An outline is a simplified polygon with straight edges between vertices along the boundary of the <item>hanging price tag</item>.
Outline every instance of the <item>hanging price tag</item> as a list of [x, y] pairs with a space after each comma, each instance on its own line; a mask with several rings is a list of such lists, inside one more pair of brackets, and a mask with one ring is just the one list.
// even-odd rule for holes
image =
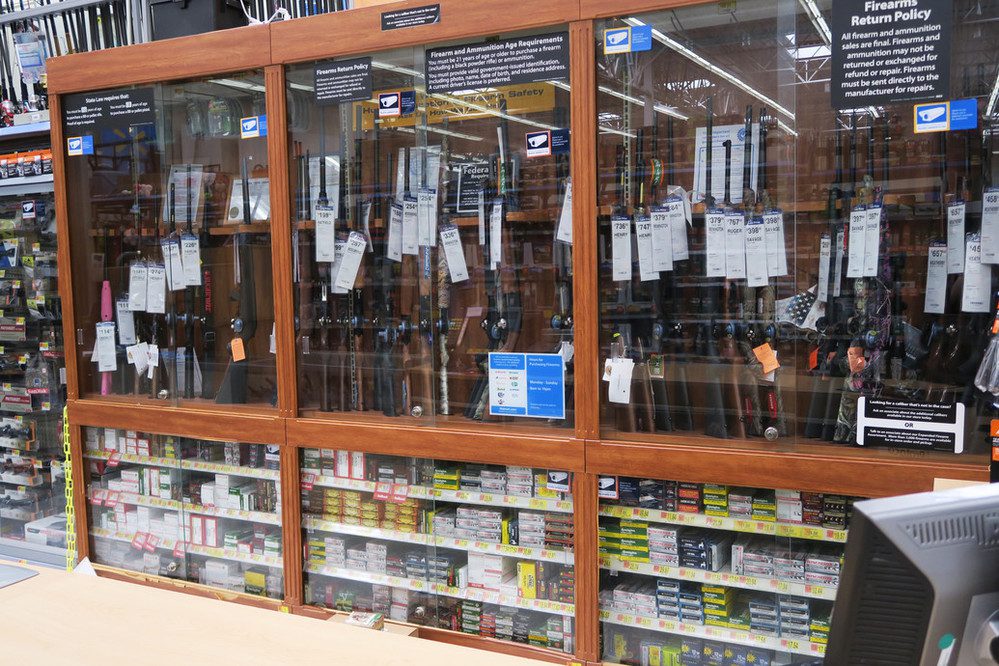
[[964, 275], [962, 299], [962, 311], [972, 313], [990, 313], [991, 299], [991, 265], [981, 263], [982, 246], [980, 236], [976, 234], [969, 234], [966, 243], [966, 264], [964, 268]]
[[632, 263], [631, 220], [625, 216], [612, 216], [611, 221], [612, 247], [612, 280], [617, 281], [629, 281], [632, 276]]
[[999, 188], [988, 188], [983, 192], [982, 203], [981, 241], [982, 247], [982, 263], [989, 264], [999, 263]]
[[145, 262], [136, 262], [130, 265], [129, 276], [129, 288], [128, 292], [129, 302], [129, 308], [134, 312], [141, 312], [146, 310], [147, 294], [147, 266]]
[[778, 209], [774, 209], [764, 213], [763, 218], [766, 240], [767, 268], [769, 277], [779, 277], [787, 274], [786, 248], [783, 211]]
[[469, 279], [463, 248], [461, 244], [460, 235], [458, 227], [453, 225], [441, 226], [440, 235], [441, 243], [445, 256], [450, 278], [452, 283], [458, 283]]
[[135, 366], [136, 375], [140, 375], [147, 370], [149, 359], [149, 345], [145, 342], [132, 345], [126, 348], [126, 358], [128, 363]]
[[726, 262], [726, 222], [724, 213], [719, 210], [708, 210], [705, 215], [706, 235], [706, 277], [724, 277], [727, 271]]
[[653, 243], [652, 222], [650, 217], [644, 216], [635, 216], [635, 231], [637, 244], [639, 264], [640, 280], [645, 281], [655, 280], [659, 279], [659, 273], [655, 269], [653, 255]]
[[746, 222], [745, 229], [745, 257], [747, 284], [750, 288], [766, 286], [768, 282], [768, 268], [765, 229], [763, 217], [753, 217]]
[[333, 280], [333, 284], [331, 284], [331, 293], [336, 294], [346, 294], [348, 290], [335, 284], [336, 278], [339, 274], [341, 264], [344, 256], [346, 245], [346, 237], [339, 237], [334, 244], [334, 253], [335, 257], [330, 269]]
[[436, 241], [437, 203], [436, 191], [428, 188], [422, 188], [418, 194], [418, 226], [419, 246], [424, 247], [434, 245]]
[[689, 258], [686, 219], [684, 212], [684, 200], [678, 196], [669, 196], [666, 205], [669, 221], [672, 244], [672, 261], [684, 261]]
[[115, 349], [115, 326], [114, 322], [101, 322], [96, 324], [96, 344], [95, 348], [98, 365], [98, 371], [103, 372], [112, 372], [117, 370], [117, 361]]
[[184, 269], [184, 278], [185, 286], [201, 286], [201, 266], [200, 245], [197, 237], [192, 234], [186, 234], [181, 237], [181, 247], [182, 261]]
[[407, 255], [417, 255], [419, 252], [419, 237], [418, 202], [416, 198], [406, 197], [403, 202], [402, 239], [402, 254]]
[[116, 301], [116, 316], [117, 314], [119, 344], [124, 345], [131, 345], [136, 343], [136, 339], [134, 318], [134, 314], [129, 307], [129, 301], [123, 298]]
[[329, 206], [317, 206], [315, 208], [315, 262], [333, 262], [335, 258], [335, 234], [336, 210]]
[[845, 246], [845, 232], [843, 226], [838, 225], [837, 228], [835, 241], [833, 245], [832, 272], [833, 272], [832, 293], [833, 298], [841, 295], [842, 268]]
[[166, 286], [166, 268], [161, 264], [148, 265], [147, 276], [147, 285], [146, 312], [157, 314], [165, 314]]
[[573, 240], [572, 215], [572, 185], [571, 178], [567, 178], [561, 208], [556, 234], [556, 240], [571, 244]]
[[730, 279], [746, 278], [745, 233], [745, 217], [741, 211], [730, 211], [725, 213], [726, 232], [725, 239], [726, 277]]
[[486, 220], [484, 192], [480, 187], [477, 194], [478, 204], [477, 202], [479, 242], [479, 245], [486, 245]]
[[965, 232], [965, 213], [966, 207], [963, 201], [947, 205], [947, 274], [961, 273], [965, 267], [965, 247], [966, 243]]
[[154, 374], [155, 368], [157, 368], [159, 364], [159, 353], [158, 346], [154, 344], [149, 344], [147, 350], [148, 351], [147, 358], [147, 378], [152, 379]]
[[848, 264], [846, 277], [851, 278], [863, 277], [865, 249], [867, 212], [862, 206], [851, 211], [849, 226], [848, 247]]
[[367, 244], [367, 239], [360, 233], [355, 231], [350, 233], [345, 245], [344, 251], [334, 285], [338, 289], [348, 290], [354, 287], [356, 278]]
[[652, 241], [652, 258], [654, 269], [658, 271], [673, 271], [673, 245], [670, 226], [670, 222], [667, 208], [658, 206], [651, 209]]
[[161, 241], [161, 248], [166, 268], [167, 279], [170, 291], [182, 290], [185, 286], [185, 279], [179, 238], [168, 238]]
[[944, 314], [946, 305], [947, 277], [947, 245], [941, 241], [930, 242], [928, 250], [927, 277], [925, 288], [924, 312], [934, 314]]
[[819, 272], [817, 292], [816, 298], [818, 302], [827, 302], [828, 298], [828, 289], [831, 254], [831, 240], [829, 234], [823, 234], [820, 240], [819, 263]]
[[489, 221], [490, 227], [489, 231], [490, 247], [490, 262], [494, 270], [502, 265], [502, 238], [503, 206], [502, 200], [498, 200], [493, 203]]
[[866, 208], [863, 276], [875, 277], [877, 274], [880, 249], [880, 233], [881, 215], [882, 209], [880, 205], [873, 205]]
[[386, 257], [393, 261], [400, 262], [402, 258], [402, 230], [403, 208], [399, 203], [393, 203], [390, 207], [388, 234], [388, 240], [386, 246]]
[[609, 387], [608, 392], [610, 401], [619, 404], [630, 404], [631, 382], [634, 369], [634, 361], [630, 358], [616, 358], [610, 360], [610, 368]]

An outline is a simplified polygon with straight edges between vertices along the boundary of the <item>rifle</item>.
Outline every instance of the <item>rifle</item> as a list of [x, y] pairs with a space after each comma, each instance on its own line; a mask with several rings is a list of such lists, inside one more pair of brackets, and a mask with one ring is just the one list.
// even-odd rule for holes
[[[613, 222], [618, 219], [628, 220], [627, 209], [627, 164], [626, 149], [624, 145], [619, 145], [616, 162], [616, 190], [617, 198], [612, 211], [611, 235], [615, 234]], [[615, 416], [616, 430], [623, 432], [634, 432], [637, 428], [637, 419], [634, 390], [629, 393], [629, 400], [628, 404], [612, 403]], [[610, 358], [620, 358], [626, 356], [626, 341], [621, 331], [616, 329], [612, 339], [610, 353]], [[633, 370], [630, 387], [634, 388], [636, 378]]]
[[[195, 287], [187, 286], [185, 290], [185, 312], [183, 319], [185, 326], [185, 334], [187, 347], [184, 358], [185, 376], [184, 399], [194, 399], [194, 342], [195, 330], [194, 297]], [[192, 208], [193, 204], [191, 170], [191, 165], [187, 166], [187, 233], [193, 236], [193, 213]]]
[[[347, 298], [352, 337], [350, 347], [351, 399], [351, 410], [362, 411], [366, 410], [365, 387], [365, 376], [363, 362], [358, 364], [358, 357], [364, 358], [364, 330], [363, 291], [366, 278], [366, 265], [362, 254], [359, 268], [354, 281], [354, 286]], [[363, 218], [364, 204], [360, 195], [362, 175], [362, 108], [358, 105], [356, 109], [356, 120], [351, 178], [347, 191], [350, 200], [348, 204], [350, 228], [353, 232], [364, 234]]]
[[[432, 239], [433, 244], [438, 246], [437, 282], [438, 312], [436, 331], [438, 338], [440, 361], [439, 394], [439, 413], [445, 416], [450, 415], [450, 404], [448, 367], [450, 358], [448, 346], [449, 316], [451, 293], [449, 271], [445, 252], [438, 233], [436, 238]], [[442, 224], [447, 225], [451, 222], [447, 209], [447, 197], [450, 180], [449, 157], [449, 144], [445, 133], [442, 142], [440, 160], [440, 174], [435, 195], [442, 204], [443, 211]], [[448, 117], [444, 118], [444, 131], [448, 126]]]
[[[555, 281], [555, 309], [550, 322], [551, 328], [558, 333], [558, 342], [556, 352], [562, 354], [563, 358], [568, 357], [568, 348], [573, 343], [572, 287], [573, 274], [572, 265], [572, 246], [568, 243], [560, 242], [556, 237], [558, 229], [557, 225], [553, 237], [552, 263]], [[571, 187], [569, 161], [567, 154], [560, 153], [555, 158], [557, 202], [565, 202], [567, 188]], [[565, 364], [567, 389], [565, 398], [569, 410], [573, 405], [573, 360], [570, 356]], [[564, 109], [558, 107], [556, 123], [560, 126], [565, 126], [565, 116]]]
[[[637, 336], [632, 352], [634, 361], [633, 378], [635, 389], [635, 396], [638, 406], [636, 427], [642, 432], [656, 432], [657, 420], [663, 429], [668, 429], [668, 406], [665, 395], [665, 384], [661, 371], [653, 384], [645, 349], [643, 338], [648, 339], [651, 348], [653, 341], [661, 338], [657, 331], [662, 325], [656, 323], [654, 317], [650, 317], [643, 322], [641, 335]], [[637, 234], [640, 225], [651, 225], [651, 218], [646, 215], [645, 182], [644, 128], [638, 128], [636, 135], [636, 152], [634, 164], [634, 180], [631, 190], [637, 199], [633, 204], [633, 217]], [[657, 293], [652, 298], [653, 307], [660, 301]], [[653, 283], [654, 290], [659, 288], [658, 273]], [[661, 402], [654, 399], [658, 392]]]
[[[112, 322], [114, 319], [114, 305], [112, 297], [112, 292], [109, 274], [109, 259], [111, 249], [109, 239], [108, 226], [104, 226], [104, 234], [103, 253], [104, 275], [101, 288], [100, 317], [102, 322]], [[101, 373], [101, 395], [107, 395], [111, 394], [112, 388], [113, 372], [106, 371]]]
[[[419, 344], [419, 365], [417, 387], [419, 393], [414, 393], [414, 400], [420, 409], [420, 415], [425, 414], [430, 415], [429, 411], [434, 404], [433, 389], [433, 327], [432, 297], [434, 273], [432, 257], [433, 244], [419, 246], [419, 260], [417, 281], [418, 287], [418, 317], [417, 321]], [[428, 149], [425, 130], [419, 136], [420, 140], [420, 192], [428, 187], [427, 175], [428, 165]]]
[[[237, 303], [237, 314], [231, 321], [231, 326], [234, 336], [229, 344], [230, 358], [220, 387], [215, 399], [217, 404], [245, 404], [247, 400], [248, 352], [247, 346], [254, 335], [257, 326], [255, 292], [255, 279], [252, 261], [253, 254], [249, 242], [249, 232], [236, 232], [233, 237], [238, 263], [238, 269], [234, 275], [237, 286], [231, 296]], [[241, 166], [242, 184], [243, 216], [244, 225], [249, 229], [252, 221], [248, 176], [248, 158], [243, 158]]]
[[[213, 272], [208, 262], [203, 260], [201, 270], [202, 310], [199, 319], [202, 332], [202, 352], [204, 363], [202, 371], [202, 387], [201, 398], [206, 399], [211, 399], [215, 396], [213, 382], [214, 370], [216, 333], [214, 327], [214, 289]], [[207, 248], [210, 239], [209, 230], [209, 202], [213, 200], [211, 186], [206, 181], [204, 193], [205, 204], [200, 233], [199, 243], [202, 248]]]
[[[670, 401], [671, 392], [668, 385], [666, 363], [664, 355], [666, 334], [666, 327], [662, 317], [662, 283], [658, 273], [652, 285], [652, 309], [650, 345], [647, 369], [650, 379], [651, 402], [654, 412], [651, 422], [651, 431], [673, 431]], [[647, 160], [640, 155], [638, 161], [639, 168], [643, 170], [640, 188], [644, 187], [646, 178], [650, 183], [650, 201], [653, 206], [657, 202], [658, 183], [662, 175], [662, 164], [658, 159], [658, 124], [653, 124], [650, 150], [652, 157]], [[651, 217], [645, 215], [644, 220], [651, 224]], [[644, 189], [642, 189], [640, 197], [644, 200]], [[639, 205], [644, 209], [644, 201]], [[640, 140], [639, 145], [641, 150], [642, 144]]]
[[[319, 107], [320, 125], [320, 133], [319, 140], [320, 144], [319, 153], [319, 190], [316, 203], [319, 206], [328, 206], [329, 202], [326, 186], [326, 150], [325, 107]], [[306, 203], [306, 210], [311, 210], [311, 194], [308, 181], [309, 164], [307, 160], [304, 183], [306, 195], [309, 199]]]

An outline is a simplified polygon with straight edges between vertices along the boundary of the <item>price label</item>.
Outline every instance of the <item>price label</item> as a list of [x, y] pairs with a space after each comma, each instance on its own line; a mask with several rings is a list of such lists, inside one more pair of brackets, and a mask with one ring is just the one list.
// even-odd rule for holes
[[173, 558], [183, 558], [185, 554], [184, 551], [185, 541], [176, 541], [173, 550]]
[[789, 592], [791, 587], [789, 583], [785, 581], [778, 581], [776, 586], [777, 592]]
[[401, 503], [405, 502], [408, 496], [409, 488], [408, 484], [403, 483], [401, 484], [393, 484], [391, 491], [390, 497], [388, 498], [391, 503]]
[[782, 642], [782, 646], [789, 650], [800, 650], [801, 648], [800, 644], [798, 640], [788, 639], [784, 639]]
[[392, 484], [388, 482], [380, 482], [375, 484], [375, 490], [373, 496], [375, 500], [386, 501], [391, 494]]
[[131, 546], [137, 550], [143, 550], [146, 542], [146, 537], [145, 533], [136, 533], [133, 538], [131, 542]]
[[313, 490], [316, 479], [316, 475], [312, 473], [303, 473], [301, 479], [301, 486], [303, 490]]
[[116, 467], [120, 464], [121, 458], [120, 452], [115, 451], [108, 457], [107, 462], [107, 467], [112, 468]]

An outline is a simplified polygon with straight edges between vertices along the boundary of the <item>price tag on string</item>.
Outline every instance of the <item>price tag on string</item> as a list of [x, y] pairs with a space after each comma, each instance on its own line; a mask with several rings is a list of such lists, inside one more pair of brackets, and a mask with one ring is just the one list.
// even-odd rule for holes
[[684, 211], [684, 200], [678, 196], [672, 195], [667, 198], [666, 207], [669, 220], [672, 249], [672, 261], [683, 261], [689, 259], [686, 218]]
[[966, 243], [966, 262], [964, 270], [964, 276], [962, 298], [962, 311], [972, 313], [990, 313], [991, 299], [991, 265], [981, 263], [982, 246], [979, 234], [969, 234]]
[[390, 207], [388, 226], [388, 240], [386, 244], [386, 257], [392, 261], [401, 262], [402, 258], [402, 233], [403, 207], [397, 203], [393, 203]]
[[947, 274], [958, 274], [963, 272], [965, 268], [965, 247], [966, 243], [965, 232], [965, 215], [966, 207], [963, 201], [947, 205]]
[[462, 282], [469, 279], [463, 248], [461, 244], [459, 228], [453, 225], [441, 226], [440, 233], [441, 245], [443, 249], [450, 278], [452, 283]]
[[631, 219], [625, 216], [612, 216], [611, 221], [612, 248], [612, 277], [614, 281], [630, 281], [632, 276], [632, 262]]
[[849, 225], [847, 267], [846, 278], [858, 278], [863, 276], [865, 249], [867, 213], [863, 207], [858, 207], [851, 211]]
[[863, 269], [864, 276], [877, 277], [878, 263], [880, 253], [880, 230], [882, 209], [880, 205], [873, 205], [866, 208]]
[[164, 265], [160, 264], [152, 264], [147, 266], [147, 291], [145, 311], [154, 314], [165, 314], [166, 288], [166, 269]]
[[184, 234], [181, 238], [181, 252], [184, 271], [184, 280], [185, 286], [192, 287], [201, 286], [201, 254], [200, 245], [197, 237], [192, 234]]
[[502, 200], [498, 200], [493, 203], [490, 215], [489, 224], [489, 235], [490, 245], [489, 250], [491, 266], [494, 270], [502, 265], [503, 259], [502, 227], [503, 219], [503, 204]]
[[947, 245], [941, 241], [930, 242], [927, 257], [927, 277], [925, 287], [924, 313], [941, 314], [945, 312], [947, 293]]
[[128, 293], [129, 303], [129, 308], [134, 312], [141, 312], [146, 310], [147, 294], [147, 266], [145, 262], [135, 262], [130, 265], [129, 274], [129, 289]]
[[652, 242], [652, 256], [654, 268], [657, 272], [672, 271], [674, 267], [673, 254], [673, 243], [671, 233], [670, 222], [667, 207], [657, 206], [651, 208]]
[[746, 221], [745, 230], [745, 258], [747, 286], [752, 288], [766, 286], [768, 282], [768, 267], [766, 249], [766, 240], [763, 217], [754, 217]]
[[988, 188], [983, 192], [982, 203], [981, 240], [982, 246], [982, 263], [989, 264], [999, 263], [999, 188]]
[[572, 213], [572, 185], [571, 178], [567, 178], [561, 206], [559, 220], [556, 233], [556, 240], [566, 243], [572, 244], [573, 240]]
[[336, 211], [332, 207], [315, 205], [315, 262], [331, 262], [335, 261], [335, 243], [336, 237], [335, 233]]
[[820, 240], [819, 263], [819, 272], [816, 301], [824, 303], [828, 301], [828, 293], [831, 253], [831, 237], [827, 234], [823, 234]]
[[406, 197], [403, 202], [402, 237], [402, 255], [417, 255], [419, 252], [419, 237], [418, 200], [411, 197]]
[[727, 271], [726, 262], [726, 221], [724, 213], [719, 210], [710, 210], [705, 213], [706, 235], [706, 277], [725, 277]]
[[659, 279], [659, 273], [655, 269], [653, 255], [653, 243], [652, 222], [650, 217], [644, 216], [636, 216], [634, 221], [635, 225], [636, 245], [637, 243], [639, 265], [640, 281], [647, 281]]
[[740, 211], [730, 211], [725, 214], [726, 231], [725, 242], [726, 277], [730, 279], [746, 278], [746, 255], [745, 234], [746, 222], [744, 214]]
[[783, 210], [775, 209], [764, 213], [763, 217], [766, 240], [767, 268], [769, 277], [778, 277], [787, 275], [788, 270], [787, 266], [785, 232]]
[[127, 298], [123, 298], [116, 301], [116, 311], [118, 327], [118, 344], [126, 346], [131, 345], [136, 343], [136, 338], [134, 316], [133, 312], [129, 307], [129, 302]]

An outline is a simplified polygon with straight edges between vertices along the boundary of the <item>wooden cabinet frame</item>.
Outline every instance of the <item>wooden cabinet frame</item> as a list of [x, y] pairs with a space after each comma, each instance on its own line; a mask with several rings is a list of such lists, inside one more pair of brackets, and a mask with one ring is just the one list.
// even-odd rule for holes
[[[567, 469], [573, 472], [576, 534], [576, 659], [580, 662], [599, 662], [596, 475], [618, 474], [876, 496], [928, 490], [936, 477], [988, 481], [988, 464], [971, 465], [934, 458], [803, 444], [787, 452], [755, 442], [724, 442], [686, 436], [667, 437], [667, 444], [601, 438], [599, 318], [596, 234], [596, 162], [595, 19], [693, 4], [703, 0], [630, 0], [608, 3], [597, 0], [439, 0], [441, 19], [438, 24], [381, 32], [381, 12], [425, 5], [425, 0], [408, 0], [387, 5], [48, 60], [59, 246], [59, 282], [63, 305], [69, 408], [75, 479], [83, 479], [81, 427], [94, 426], [280, 445], [286, 594], [284, 603], [235, 595], [197, 585], [101, 568], [101, 574], [324, 618], [328, 612], [303, 605], [298, 449], [302, 447], [350, 448], [374, 453]], [[288, 147], [284, 90], [287, 64], [554, 26], [569, 27], [570, 61], [574, 250], [575, 384], [575, 417], [575, 429], [486, 426], [451, 422], [437, 427], [374, 420], [298, 418], [294, 322]], [[272, 211], [271, 233], [277, 349], [278, 408], [189, 407], [80, 397], [69, 236], [70, 207], [67, 200], [60, 96], [68, 93], [187, 79], [249, 69], [264, 69], [270, 130], [268, 141]], [[558, 662], [568, 659], [562, 653], [440, 630], [421, 630], [426, 637]], [[81, 556], [89, 551], [85, 484], [76, 484], [77, 536]]]

